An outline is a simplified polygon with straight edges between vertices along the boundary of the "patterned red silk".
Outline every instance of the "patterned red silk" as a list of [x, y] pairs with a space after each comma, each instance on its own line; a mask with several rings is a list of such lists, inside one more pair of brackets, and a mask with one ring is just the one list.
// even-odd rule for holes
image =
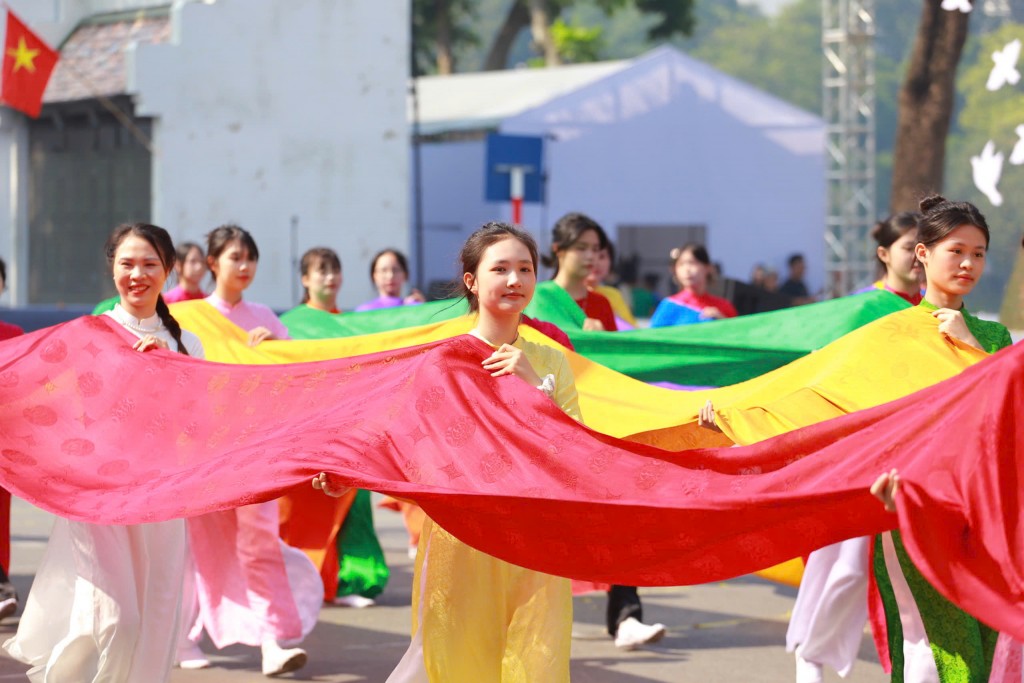
[[251, 366], [208, 363], [165, 351], [139, 353], [129, 348], [127, 333], [103, 317], [85, 318], [0, 344], [0, 479], [14, 494], [68, 518], [104, 523], [140, 523], [194, 515], [269, 499], [325, 469], [347, 484], [414, 500], [441, 526], [478, 549], [521, 565], [574, 578], [628, 585], [677, 585], [718, 580], [763, 568], [839, 540], [893, 529], [897, 523], [867, 491], [881, 471], [897, 467], [904, 481], [898, 521], [908, 550], [927, 578], [956, 603], [999, 629], [1024, 639], [1024, 529], [1020, 483], [1024, 474], [1024, 430], [1019, 426], [1024, 392], [1024, 346], [1005, 349], [954, 378], [897, 401], [806, 428], [748, 447], [673, 453], [595, 433], [571, 419], [541, 393], [512, 376], [493, 380], [479, 368], [490, 347], [469, 336], [373, 355], [304, 364]]

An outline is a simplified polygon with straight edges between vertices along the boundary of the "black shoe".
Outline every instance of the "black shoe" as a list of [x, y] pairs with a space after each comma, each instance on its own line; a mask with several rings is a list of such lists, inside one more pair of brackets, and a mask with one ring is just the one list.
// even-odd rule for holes
[[18, 596], [12, 584], [8, 582], [0, 583], [0, 620], [1, 620], [15, 613], [18, 607]]

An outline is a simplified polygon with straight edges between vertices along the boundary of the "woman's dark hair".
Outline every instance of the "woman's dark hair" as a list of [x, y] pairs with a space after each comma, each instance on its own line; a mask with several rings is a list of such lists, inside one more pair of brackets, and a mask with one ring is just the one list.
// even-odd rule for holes
[[[246, 249], [253, 260], [259, 261], [259, 251], [252, 235], [246, 229], [234, 224], [226, 224], [216, 228], [206, 235], [207, 247], [206, 255], [208, 261], [218, 259], [231, 242], [238, 241]], [[211, 268], [211, 277], [216, 281], [216, 275]]]
[[176, 254], [177, 263], [184, 263], [187, 258], [189, 253], [194, 249], [199, 251], [201, 256], [204, 255], [202, 247], [196, 243], [188, 241], [178, 243], [175, 250]]
[[[176, 262], [176, 254], [173, 242], [166, 230], [155, 225], [140, 223], [123, 224], [115, 228], [105, 244], [105, 252], [108, 263], [112, 268], [117, 249], [127, 236], [132, 235], [146, 240], [156, 251], [165, 272], [170, 272]], [[185, 355], [189, 355], [182, 341], [180, 325], [171, 314], [168, 307], [161, 294], [157, 297], [156, 312], [163, 324], [168, 330], [177, 344], [178, 351]]]
[[615, 270], [616, 252], [614, 244], [611, 240], [608, 240], [606, 244], [601, 248], [607, 251], [609, 256], [610, 268], [614, 272]]
[[387, 248], [376, 253], [371, 261], [370, 268], [370, 277], [372, 282], [377, 263], [382, 257], [388, 254], [393, 255], [398, 262], [407, 278], [409, 274], [409, 269], [407, 259], [403, 253], [395, 249]]
[[554, 269], [553, 275], [557, 275], [559, 266], [557, 252], [570, 248], [587, 230], [592, 230], [597, 234], [600, 248], [604, 249], [609, 247], [610, 241], [604, 229], [595, 221], [582, 213], [572, 212], [561, 217], [553, 226], [551, 240], [551, 252], [542, 257], [541, 262], [546, 266]]
[[[340, 259], [335, 251], [329, 248], [323, 247], [315, 247], [306, 251], [303, 255], [300, 262], [300, 276], [307, 276], [316, 264], [322, 271], [325, 265], [341, 273], [342, 267]], [[307, 303], [310, 298], [308, 288], [303, 287], [304, 293], [302, 303]]]
[[[535, 273], [537, 269], [538, 255], [538, 248], [535, 240], [530, 234], [519, 228], [502, 222], [488, 222], [472, 234], [467, 240], [461, 250], [459, 258], [461, 265], [462, 273], [476, 273], [483, 255], [487, 248], [496, 243], [508, 238], [513, 238], [518, 240], [529, 249]], [[471, 312], [478, 310], [479, 306], [477, 295], [473, 294], [465, 284], [464, 278], [460, 277], [458, 281], [462, 295], [466, 298]]]
[[920, 208], [923, 215], [919, 222], [917, 242], [930, 248], [941, 241], [957, 228], [966, 225], [973, 225], [984, 233], [987, 248], [990, 241], [990, 232], [985, 218], [975, 206], [968, 202], [953, 202], [940, 195], [931, 195], [920, 200]]
[[698, 243], [687, 243], [681, 247], [672, 249], [670, 253], [674, 270], [675, 266], [684, 255], [688, 253], [705, 266], [711, 266], [711, 259], [705, 246]]
[[[898, 240], [912, 230], [916, 230], [922, 217], [919, 212], [902, 212], [890, 216], [880, 221], [872, 228], [870, 235], [876, 242], [878, 246], [888, 249]], [[885, 265], [875, 253], [880, 264]]]

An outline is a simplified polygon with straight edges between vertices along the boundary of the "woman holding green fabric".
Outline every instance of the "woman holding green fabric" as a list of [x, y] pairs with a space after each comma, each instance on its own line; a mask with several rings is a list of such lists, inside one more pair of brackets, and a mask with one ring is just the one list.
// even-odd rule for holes
[[[305, 536], [311, 528], [322, 529], [323, 552], [311, 552], [311, 558], [320, 568], [325, 590], [325, 600], [341, 606], [362, 608], [374, 605], [376, 597], [385, 589], [390, 573], [374, 527], [370, 492], [363, 490], [356, 491], [351, 495], [338, 499], [330, 519], [314, 519], [322, 504], [308, 505], [304, 486], [302, 491], [287, 496], [287, 504], [282, 505], [282, 536], [289, 534], [291, 525], [305, 525], [310, 528], [294, 531]], [[336, 300], [342, 284], [342, 265], [336, 251], [325, 247], [316, 247], [305, 251], [300, 262], [300, 277], [304, 289], [303, 306], [330, 314], [340, 314]]]
[[[998, 634], [977, 619], [956, 607], [929, 584], [911, 562], [904, 548], [898, 530], [876, 538], [874, 570], [884, 606], [893, 681], [956, 683], [984, 683], [988, 681]], [[915, 252], [925, 271], [927, 287], [922, 305], [941, 321], [938, 331], [950, 339], [992, 353], [1013, 343], [1005, 326], [973, 317], [964, 307], [963, 299], [973, 288], [984, 271], [989, 241], [989, 230], [985, 219], [975, 206], [965, 202], [951, 202], [940, 196], [931, 196], [921, 202], [922, 217]], [[895, 510], [899, 481], [897, 471], [882, 474], [870, 489], [891, 512]]]

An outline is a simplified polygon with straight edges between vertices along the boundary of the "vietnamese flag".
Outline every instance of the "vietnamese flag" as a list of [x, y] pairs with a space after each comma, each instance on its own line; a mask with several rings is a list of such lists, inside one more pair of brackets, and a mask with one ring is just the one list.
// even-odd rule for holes
[[33, 117], [38, 117], [41, 109], [44, 90], [58, 60], [58, 53], [47, 45], [8, 9], [7, 16], [7, 23], [2, 70], [2, 88], [0, 88], [0, 102]]

